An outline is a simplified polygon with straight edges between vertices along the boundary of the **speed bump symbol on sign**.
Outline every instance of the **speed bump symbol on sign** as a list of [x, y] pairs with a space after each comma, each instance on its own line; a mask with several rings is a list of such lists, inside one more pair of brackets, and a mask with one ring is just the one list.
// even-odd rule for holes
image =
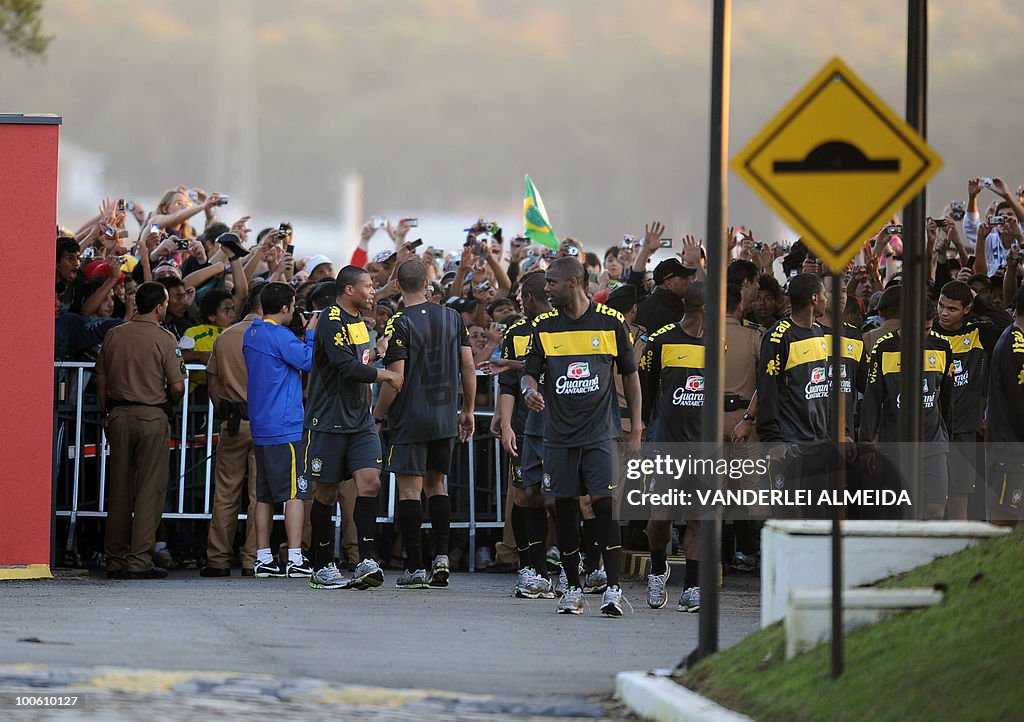
[[942, 166], [942, 159], [849, 68], [838, 58], [833, 58], [732, 161], [732, 168], [792, 227], [800, 232], [805, 244], [833, 269], [841, 269], [897, 210], [903, 207]]

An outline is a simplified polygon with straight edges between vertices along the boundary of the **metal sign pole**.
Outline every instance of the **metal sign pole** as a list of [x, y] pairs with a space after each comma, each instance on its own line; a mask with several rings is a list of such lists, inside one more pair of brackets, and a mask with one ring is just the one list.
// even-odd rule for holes
[[[925, 250], [925, 230], [926, 194], [923, 188], [910, 202], [904, 213], [904, 243], [903, 287], [901, 297], [901, 412], [900, 416], [901, 464], [904, 478], [909, 480], [915, 518], [922, 519], [924, 510], [922, 478], [923, 465], [920, 446], [922, 427], [922, 388], [926, 284], [928, 260]], [[927, 0], [908, 0], [908, 40], [907, 65], [906, 122], [922, 136], [926, 138], [927, 42]]]
[[[709, 155], [709, 181], [707, 223], [707, 279], [704, 337], [706, 350], [703, 440], [721, 444], [723, 437], [723, 377], [725, 318], [725, 293], [728, 247], [725, 239], [727, 197], [731, 0], [714, 0], [712, 50], [712, 76]], [[696, 661], [718, 651], [719, 627], [719, 568], [721, 537], [721, 510], [716, 510], [715, 517], [701, 521], [700, 529], [701, 565], [699, 579], [701, 599], [698, 648], [690, 661]], [[716, 486], [720, 486], [722, 480], [716, 479]]]
[[[835, 464], [832, 474], [833, 487], [841, 496], [845, 487], [845, 397], [842, 389], [843, 349], [843, 310], [840, 305], [842, 279], [842, 269], [833, 269], [831, 295], [831, 331], [832, 335], [831, 360], [831, 417], [832, 439], [835, 449]], [[832, 587], [831, 672], [833, 679], [842, 674], [844, 663], [842, 609], [842, 538], [841, 527], [842, 509], [837, 503], [831, 506], [832, 521], [831, 532], [832, 539], [831, 570]]]

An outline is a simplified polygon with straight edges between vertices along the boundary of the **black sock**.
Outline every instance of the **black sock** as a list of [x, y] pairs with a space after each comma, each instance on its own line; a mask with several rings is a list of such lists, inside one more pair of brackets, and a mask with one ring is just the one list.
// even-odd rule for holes
[[523, 513], [526, 519], [529, 544], [529, 553], [530, 565], [541, 577], [548, 578], [545, 543], [547, 534], [547, 514], [543, 507], [523, 508]]
[[510, 513], [510, 520], [515, 538], [516, 547], [519, 558], [519, 564], [521, 569], [531, 566], [530, 557], [530, 537], [528, 525], [528, 515], [526, 509], [513, 503]]
[[432, 526], [431, 535], [434, 556], [441, 555], [448, 555], [449, 547], [451, 516], [451, 506], [450, 499], [447, 495], [439, 494], [428, 498], [428, 514]]
[[399, 527], [401, 531], [406, 555], [406, 571], [412, 572], [423, 568], [420, 538], [422, 519], [422, 505], [420, 499], [399, 499], [397, 505], [397, 514]]
[[584, 519], [582, 523], [582, 545], [584, 569], [587, 574], [591, 573], [600, 566], [601, 556], [601, 549], [600, 536], [598, 532], [599, 522], [595, 517], [594, 519]]
[[355, 499], [354, 514], [354, 521], [357, 535], [360, 561], [373, 558], [375, 549], [377, 524], [376, 519], [377, 497], [373, 496], [366, 497], [360, 496]]
[[667, 555], [665, 549], [651, 550], [652, 568], [652, 574], [657, 575], [663, 575], [667, 568]]
[[695, 559], [687, 558], [685, 563], [684, 584], [684, 590], [693, 587], [700, 587], [699, 574], [699, 561]]
[[[621, 561], [621, 531], [618, 521], [613, 518], [613, 503], [611, 497], [601, 497], [593, 502], [593, 507], [596, 517], [595, 531], [597, 536], [597, 540], [602, 550], [601, 554], [609, 586], [618, 586]], [[595, 559], [595, 569], [597, 564]]]
[[556, 518], [556, 535], [560, 553], [562, 565], [570, 587], [580, 587], [579, 570], [580, 547], [579, 520], [579, 500], [575, 497], [569, 498], [557, 498], [555, 502]]
[[333, 528], [332, 517], [335, 507], [325, 505], [314, 498], [311, 505], [310, 514], [311, 536], [311, 561], [315, 570], [321, 569], [333, 561]]

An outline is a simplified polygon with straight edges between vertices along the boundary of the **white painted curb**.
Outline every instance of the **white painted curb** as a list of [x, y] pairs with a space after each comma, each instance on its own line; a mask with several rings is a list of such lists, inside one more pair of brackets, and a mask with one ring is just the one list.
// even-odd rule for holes
[[616, 675], [616, 697], [642, 718], [662, 722], [753, 722], [750, 718], [727, 709], [663, 676], [648, 672], [621, 672]]

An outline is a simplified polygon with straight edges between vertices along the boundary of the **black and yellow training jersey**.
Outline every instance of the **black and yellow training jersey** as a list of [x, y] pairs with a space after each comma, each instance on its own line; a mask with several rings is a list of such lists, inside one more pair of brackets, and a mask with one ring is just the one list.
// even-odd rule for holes
[[1024, 460], [1024, 449], [1020, 446], [1024, 440], [1024, 331], [1014, 324], [1005, 329], [993, 349], [989, 378], [988, 411], [986, 426], [986, 442], [998, 442], [989, 446], [989, 458]]
[[621, 437], [622, 429], [613, 374], [631, 374], [638, 369], [633, 352], [633, 341], [626, 327], [623, 315], [614, 309], [592, 302], [584, 313], [577, 319], [570, 318], [556, 309], [537, 317], [532, 323], [532, 336], [524, 372], [538, 380], [544, 375], [545, 421], [543, 437], [546, 445], [557, 447], [576, 447]]
[[[518, 436], [524, 435], [529, 411], [521, 394], [520, 387], [521, 371], [510, 370], [501, 372], [498, 378], [501, 395], [507, 395], [515, 398], [515, 405], [510, 425], [514, 433]], [[532, 332], [532, 326], [528, 319], [523, 318], [515, 322], [507, 328], [503, 337], [501, 348], [501, 359], [525, 361]]]
[[662, 328], [650, 335], [646, 349], [640, 363], [653, 405], [647, 440], [657, 442], [695, 442], [701, 440], [704, 390], [705, 349], [702, 338], [691, 336], [677, 322]]
[[[844, 397], [845, 429], [851, 438], [855, 438], [855, 410], [859, 392], [863, 392], [866, 383], [868, 351], [865, 347], [862, 335], [858, 329], [848, 324], [844, 324], [842, 329], [840, 379], [840, 390]], [[830, 381], [833, 375], [831, 357], [833, 346], [832, 332], [829, 327], [822, 325], [822, 329], [825, 335], [826, 349], [829, 356], [827, 371]]]
[[953, 394], [952, 399], [955, 416], [954, 428], [950, 430], [953, 435], [980, 431], [984, 414], [988, 389], [988, 357], [1000, 334], [991, 324], [965, 323], [958, 331], [944, 331], [936, 320], [931, 328], [933, 332], [946, 337], [952, 350], [953, 376]]
[[386, 366], [404, 359], [405, 365], [403, 385], [388, 412], [391, 444], [406, 444], [458, 436], [461, 348], [470, 346], [468, 333], [460, 313], [430, 301], [408, 307], [392, 316], [385, 329], [385, 335], [391, 336], [385, 358]]
[[373, 421], [369, 406], [368, 385], [376, 380], [377, 371], [370, 361], [375, 355], [367, 327], [361, 317], [351, 315], [338, 305], [333, 305], [321, 312], [316, 329], [312, 364], [304, 423], [305, 428], [320, 432], [337, 433], [351, 433], [373, 428]]
[[[859, 441], [899, 442], [899, 430], [901, 367], [900, 332], [885, 333], [876, 343], [870, 354], [866, 387], [863, 402], [859, 435]], [[922, 442], [935, 443], [948, 441], [953, 415], [953, 354], [947, 339], [930, 330], [924, 344], [922, 367]]]
[[762, 441], [809, 442], [826, 440], [829, 435], [829, 403], [828, 352], [822, 327], [815, 323], [809, 328], [801, 327], [788, 318], [777, 322], [763, 337], [758, 364], [758, 396], [757, 433]]

